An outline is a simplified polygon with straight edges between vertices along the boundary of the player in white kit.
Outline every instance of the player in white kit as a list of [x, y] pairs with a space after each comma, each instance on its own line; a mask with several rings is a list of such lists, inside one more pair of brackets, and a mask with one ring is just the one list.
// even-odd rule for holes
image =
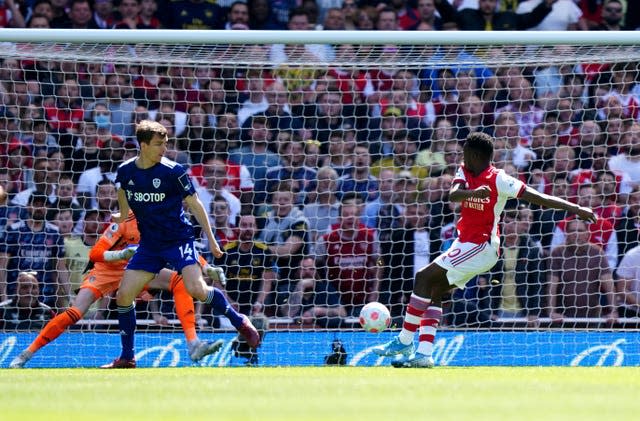
[[[456, 227], [457, 237], [449, 249], [439, 256], [430, 264], [419, 270], [416, 275], [413, 292], [406, 310], [402, 331], [395, 339], [372, 350], [378, 355], [387, 356], [402, 354], [403, 358], [391, 362], [394, 367], [433, 367], [432, 350], [436, 331], [442, 317], [441, 301], [447, 292], [456, 287], [463, 288], [470, 279], [491, 269], [497, 263], [500, 248], [499, 221], [507, 200], [511, 198], [519, 198], [534, 204], [568, 211], [587, 221], [595, 221], [596, 217], [592, 210], [553, 196], [540, 193], [495, 167], [491, 163], [493, 155], [493, 139], [485, 133], [471, 133], [466, 139], [463, 150], [463, 161], [453, 181], [448, 198], [453, 202], [461, 202], [460, 218]], [[414, 337], [419, 328], [419, 346], [414, 350]]]

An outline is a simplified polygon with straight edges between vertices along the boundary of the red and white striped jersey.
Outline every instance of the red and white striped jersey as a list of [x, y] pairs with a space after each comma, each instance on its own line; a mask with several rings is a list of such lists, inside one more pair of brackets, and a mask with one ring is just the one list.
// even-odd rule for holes
[[457, 227], [459, 241], [479, 244], [489, 241], [498, 251], [500, 243], [498, 224], [503, 210], [508, 199], [518, 197], [524, 192], [526, 185], [521, 181], [508, 175], [503, 171], [491, 165], [484, 170], [480, 175], [475, 176], [461, 164], [452, 183], [462, 183], [465, 189], [472, 190], [485, 185], [490, 187], [491, 191], [489, 198], [471, 198], [464, 200], [461, 204], [460, 217]]

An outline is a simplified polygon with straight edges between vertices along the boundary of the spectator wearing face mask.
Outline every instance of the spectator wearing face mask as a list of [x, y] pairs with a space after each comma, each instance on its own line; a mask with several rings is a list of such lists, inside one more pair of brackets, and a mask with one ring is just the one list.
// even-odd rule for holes
[[106, 118], [100, 117], [97, 122], [95, 119], [94, 110], [98, 104], [103, 104], [107, 107], [110, 117], [110, 130], [112, 134], [122, 138], [133, 137], [134, 131], [134, 125], [133, 121], [135, 106], [135, 102], [131, 99], [133, 94], [133, 88], [127, 75], [120, 73], [113, 73], [106, 76], [106, 87], [107, 85], [106, 99], [90, 104], [86, 109], [84, 118], [94, 116], [94, 120], [98, 126], [99, 131], [105, 128], [106, 124]]

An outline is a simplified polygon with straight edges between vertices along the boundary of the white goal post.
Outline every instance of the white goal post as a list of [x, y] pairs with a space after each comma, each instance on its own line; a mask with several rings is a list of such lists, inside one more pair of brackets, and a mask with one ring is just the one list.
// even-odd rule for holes
[[[482, 131], [495, 137], [495, 165], [536, 189], [596, 209], [600, 222], [588, 226], [571, 222], [568, 215], [510, 201], [501, 224], [503, 247], [498, 265], [446, 299], [439, 359], [446, 364], [473, 364], [474, 348], [463, 348], [464, 339], [480, 346], [486, 339], [505, 349], [502, 360], [482, 363], [533, 363], [518, 356], [519, 346], [535, 352], [535, 365], [546, 359], [563, 365], [562, 352], [577, 354], [589, 344], [580, 329], [597, 330], [604, 344], [631, 343], [626, 333], [640, 327], [640, 137], [640, 32], [486, 31], [217, 31], [2, 29], [0, 35], [0, 186], [9, 190], [5, 201], [0, 195], [0, 334], [5, 346], [25, 347], [49, 318], [69, 306], [82, 282], [89, 249], [115, 209], [111, 190], [116, 165], [136, 153], [135, 121], [149, 117], [168, 127], [171, 139], [170, 157], [187, 166], [211, 217], [217, 237], [235, 257], [221, 263], [230, 281], [224, 294], [246, 315], [266, 315], [274, 334], [262, 357], [270, 364], [287, 364], [285, 354], [305, 354], [298, 341], [324, 353], [336, 337], [362, 361], [369, 361], [367, 350], [378, 339], [358, 331], [358, 311], [367, 300], [380, 301], [391, 309], [394, 328], [399, 328], [417, 269], [445, 250], [456, 235], [457, 209], [446, 199], [467, 133]], [[107, 297], [92, 308], [65, 339], [44, 348], [63, 367], [68, 349], [78, 347], [78, 366], [92, 363], [91, 350], [106, 337], [107, 353], [117, 355], [117, 317]], [[152, 290], [139, 301], [139, 332], [146, 350], [181, 332], [170, 292]], [[199, 333], [233, 338], [228, 320], [197, 304]], [[35, 219], [30, 200], [34, 192], [47, 196], [46, 223], [52, 237], [37, 239], [26, 221]], [[256, 219], [255, 247], [243, 261], [241, 215], [251, 214]], [[341, 200], [356, 200], [360, 226], [346, 228]], [[24, 271], [35, 271], [38, 285], [31, 300], [24, 298], [19, 278]], [[211, 365], [228, 363], [232, 357], [208, 360]], [[522, 330], [538, 336], [512, 336]], [[450, 355], [463, 349], [461, 361]]]

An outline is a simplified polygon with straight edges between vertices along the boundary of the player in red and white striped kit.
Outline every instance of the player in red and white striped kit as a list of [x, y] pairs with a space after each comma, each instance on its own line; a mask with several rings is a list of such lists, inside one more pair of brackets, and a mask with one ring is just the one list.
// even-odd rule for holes
[[[538, 192], [493, 166], [491, 162], [493, 155], [493, 139], [485, 133], [472, 133], [466, 139], [463, 151], [463, 161], [454, 179], [449, 195], [451, 201], [461, 203], [460, 217], [457, 227], [457, 238], [448, 250], [439, 256], [431, 263], [418, 271], [400, 334], [392, 341], [373, 349], [374, 353], [383, 356], [402, 354], [402, 358], [391, 362], [396, 367], [433, 367], [432, 349], [436, 331], [442, 317], [441, 301], [443, 296], [454, 287], [463, 288], [470, 279], [489, 270], [497, 262], [500, 243], [498, 226], [501, 214], [508, 198], [519, 198], [534, 204], [568, 211], [585, 220], [594, 222], [597, 218], [591, 209], [574, 204], [557, 197]], [[415, 351], [413, 343], [415, 332], [419, 329], [419, 344]]]

